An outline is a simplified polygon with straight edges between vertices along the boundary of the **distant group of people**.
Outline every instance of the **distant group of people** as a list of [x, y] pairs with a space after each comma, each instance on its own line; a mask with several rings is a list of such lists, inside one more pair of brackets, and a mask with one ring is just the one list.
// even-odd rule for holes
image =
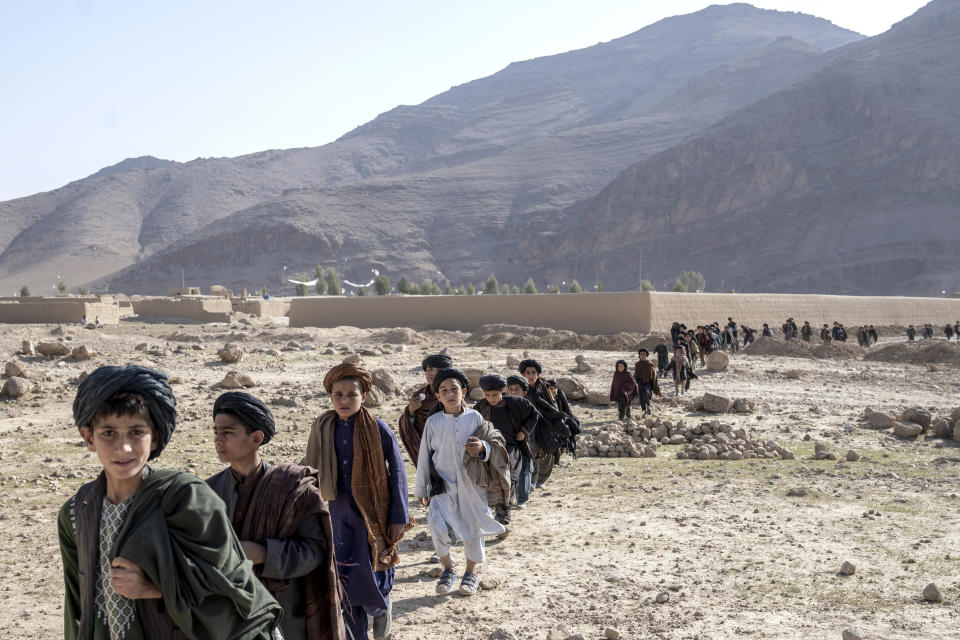
[[[954, 325], [946, 324], [943, 330], [943, 334], [948, 342], [955, 337], [960, 343], [960, 319]], [[932, 324], [923, 324], [920, 334], [923, 339], [933, 339], [935, 334]], [[908, 341], [915, 341], [917, 334], [916, 328], [912, 324], [907, 327], [906, 334]]]

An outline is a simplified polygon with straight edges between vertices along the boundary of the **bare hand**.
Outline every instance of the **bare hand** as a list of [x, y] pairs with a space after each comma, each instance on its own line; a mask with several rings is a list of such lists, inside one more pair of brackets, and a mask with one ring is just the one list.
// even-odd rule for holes
[[402, 537], [404, 533], [405, 524], [389, 524], [387, 534], [388, 538], [388, 542], [395, 543], [399, 541]]
[[425, 507], [428, 507], [430, 503], [430, 498], [428, 497], [421, 497], [420, 500], [421, 505]]
[[417, 410], [421, 407], [423, 402], [418, 395], [412, 398], [408, 404], [407, 410], [411, 416], [415, 414]]
[[514, 435], [514, 439], [517, 441], [521, 441], [525, 439], [525, 435], [523, 432], [519, 432]]
[[483, 444], [477, 437], [471, 436], [465, 444], [465, 448], [468, 454], [475, 457], [479, 455], [480, 452], [483, 448]]
[[120, 595], [129, 599], [153, 599], [162, 597], [162, 593], [146, 576], [138, 565], [122, 557], [116, 557], [112, 563], [112, 567], [109, 572], [109, 577], [115, 591]]
[[265, 563], [266, 559], [266, 546], [250, 541], [245, 540], [243, 541], [239, 541], [247, 558], [255, 565]]

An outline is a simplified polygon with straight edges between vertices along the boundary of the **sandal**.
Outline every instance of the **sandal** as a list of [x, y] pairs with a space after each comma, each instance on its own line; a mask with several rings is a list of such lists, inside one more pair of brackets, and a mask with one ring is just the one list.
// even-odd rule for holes
[[465, 573], [461, 581], [460, 586], [458, 591], [461, 596], [469, 596], [474, 595], [477, 591], [479, 583], [479, 580], [476, 574], [470, 573]]
[[436, 594], [443, 595], [450, 593], [457, 578], [457, 574], [454, 568], [448, 568], [443, 571], [436, 586]]

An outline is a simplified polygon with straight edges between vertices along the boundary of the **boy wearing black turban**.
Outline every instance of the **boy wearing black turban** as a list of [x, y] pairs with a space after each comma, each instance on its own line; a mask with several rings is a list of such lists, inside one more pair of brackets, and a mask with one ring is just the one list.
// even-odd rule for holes
[[[578, 426], [564, 392], [558, 388], [556, 381], [542, 379], [542, 366], [537, 360], [527, 359], [520, 362], [519, 371], [529, 384], [526, 397], [535, 407], [541, 415], [541, 427], [538, 431], [537, 454], [532, 474], [536, 489], [542, 488], [551, 475], [554, 464], [559, 461], [564, 446], [574, 451], [573, 440], [576, 434], [570, 430], [570, 426]], [[567, 429], [567, 436], [561, 440], [557, 437], [547, 437], [550, 433], [555, 433]]]
[[260, 447], [269, 442], [275, 433], [275, 421], [269, 408], [259, 399], [245, 392], [227, 392], [218, 397], [213, 408], [214, 446], [220, 461], [231, 465], [206, 481], [224, 502], [241, 545], [257, 575], [285, 610], [280, 629], [285, 640], [303, 640], [316, 638], [342, 640], [344, 633], [337, 590], [337, 579], [330, 514], [321, 495], [316, 471], [307, 467], [286, 463], [274, 466], [262, 461]]
[[399, 419], [399, 434], [410, 459], [414, 466], [418, 463], [420, 444], [426, 421], [438, 402], [433, 390], [434, 377], [438, 371], [451, 368], [453, 364], [452, 359], [444, 354], [434, 354], [428, 356], [422, 361], [421, 365], [425, 375], [426, 384], [413, 393], [409, 402]]
[[89, 451], [96, 453], [103, 469], [97, 480], [86, 484], [59, 510], [58, 530], [66, 590], [64, 606], [65, 638], [138, 640], [147, 637], [173, 638], [179, 633], [189, 638], [224, 637], [267, 640], [280, 620], [281, 608], [251, 571], [220, 500], [198, 477], [170, 470], [154, 470], [146, 463], [161, 454], [175, 429], [176, 401], [163, 373], [136, 365], [98, 368], [81, 383], [73, 407], [74, 420]]

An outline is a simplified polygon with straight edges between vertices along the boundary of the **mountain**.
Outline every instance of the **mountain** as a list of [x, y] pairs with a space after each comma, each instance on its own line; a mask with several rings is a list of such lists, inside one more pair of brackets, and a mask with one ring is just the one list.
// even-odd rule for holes
[[736, 111], [797, 81], [819, 68], [824, 52], [861, 39], [858, 35], [811, 16], [757, 9], [737, 3], [664, 20], [628, 36], [577, 51], [512, 64], [497, 74], [456, 87], [417, 106], [399, 106], [323, 147], [264, 152], [236, 158], [201, 159], [179, 164], [129, 160], [57, 190], [0, 204], [0, 216], [12, 223], [0, 232], [0, 287], [50, 283], [54, 272], [68, 272], [78, 281], [97, 281], [115, 291], [157, 293], [180, 281], [181, 268], [189, 281], [238, 287], [277, 283], [286, 265], [290, 273], [309, 271], [319, 262], [360, 278], [373, 267], [397, 276], [478, 280], [496, 271], [502, 280], [521, 282], [531, 275], [529, 264], [510, 274], [502, 273], [504, 248], [517, 237], [535, 238], [558, 223], [557, 212], [598, 192], [625, 167], [682, 143]]
[[637, 288], [639, 268], [659, 286], [672, 284], [675, 275], [686, 268], [703, 272], [710, 290], [779, 291], [860, 294], [936, 295], [960, 289], [954, 254], [960, 238], [960, 55], [960, 2], [941, 0], [931, 3], [884, 34], [824, 54], [827, 62], [803, 81], [733, 113], [707, 131], [629, 167], [597, 195], [566, 210], [562, 233], [538, 244], [534, 259], [542, 260], [544, 277], [560, 278], [571, 273], [599, 273], [612, 288]]

